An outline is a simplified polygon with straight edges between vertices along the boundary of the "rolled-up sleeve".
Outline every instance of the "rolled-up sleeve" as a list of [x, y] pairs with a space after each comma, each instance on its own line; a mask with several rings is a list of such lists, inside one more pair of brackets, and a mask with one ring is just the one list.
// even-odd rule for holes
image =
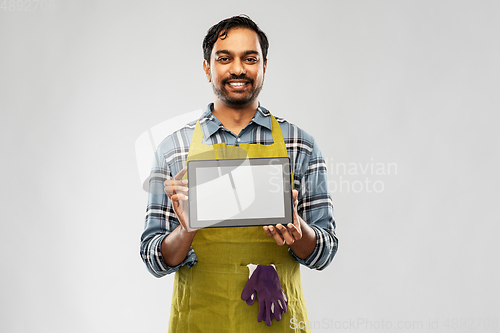
[[173, 178], [169, 167], [167, 163], [168, 156], [162, 152], [168, 151], [168, 140], [167, 139], [158, 147], [149, 179], [149, 195], [145, 221], [145, 228], [142, 234], [140, 250], [142, 259], [150, 273], [157, 277], [161, 277], [175, 272], [185, 265], [191, 267], [198, 261], [192, 246], [185, 259], [178, 266], [169, 266], [166, 264], [161, 251], [161, 247], [163, 240], [180, 224], [173, 209], [171, 201], [164, 191], [164, 181]]
[[317, 145], [312, 137], [309, 137], [311, 149], [309, 155], [305, 153], [301, 164], [297, 163], [297, 177], [294, 177], [294, 183], [295, 187], [298, 191], [298, 214], [312, 227], [316, 234], [316, 245], [313, 253], [305, 259], [298, 258], [289, 248], [289, 251], [298, 262], [312, 269], [322, 270], [330, 264], [336, 254], [338, 246], [338, 240], [335, 231], [336, 226], [333, 213], [333, 205], [331, 196], [329, 192], [329, 187], [326, 164]]

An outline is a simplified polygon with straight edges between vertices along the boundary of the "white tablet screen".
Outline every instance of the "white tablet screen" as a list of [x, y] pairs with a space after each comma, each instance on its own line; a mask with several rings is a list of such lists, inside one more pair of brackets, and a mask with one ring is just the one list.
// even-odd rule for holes
[[205, 221], [258, 218], [280, 218], [285, 217], [285, 209], [284, 205], [282, 165], [241, 165], [237, 167], [212, 167], [208, 168], [200, 167], [196, 169], [196, 207], [198, 220]]

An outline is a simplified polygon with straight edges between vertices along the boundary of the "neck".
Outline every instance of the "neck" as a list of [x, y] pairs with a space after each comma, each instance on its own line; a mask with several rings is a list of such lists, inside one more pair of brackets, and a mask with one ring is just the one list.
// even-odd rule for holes
[[213, 113], [217, 118], [221, 122], [225, 128], [238, 135], [243, 128], [250, 122], [254, 115], [258, 107], [258, 101], [252, 101], [249, 105], [239, 108], [235, 108], [228, 106], [220, 101], [215, 99]]

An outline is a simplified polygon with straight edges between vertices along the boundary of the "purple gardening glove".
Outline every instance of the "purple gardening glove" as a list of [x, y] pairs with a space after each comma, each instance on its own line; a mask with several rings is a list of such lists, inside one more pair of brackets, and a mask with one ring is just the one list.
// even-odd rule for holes
[[248, 305], [253, 305], [256, 295], [258, 299], [259, 305], [258, 323], [265, 319], [266, 325], [270, 326], [273, 318], [278, 321], [280, 321], [282, 314], [286, 312], [288, 301], [286, 296], [281, 287], [279, 277], [275, 268], [274, 265], [258, 265], [250, 264], [246, 266], [249, 268], [249, 279], [242, 292], [241, 298], [246, 301]]

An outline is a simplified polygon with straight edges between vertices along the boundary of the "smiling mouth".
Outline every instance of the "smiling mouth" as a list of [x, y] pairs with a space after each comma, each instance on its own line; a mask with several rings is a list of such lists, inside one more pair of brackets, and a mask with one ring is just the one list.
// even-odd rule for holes
[[229, 82], [228, 84], [231, 86], [243, 86], [247, 84], [247, 82]]
[[236, 91], [241, 90], [243, 90], [247, 88], [250, 84], [250, 82], [246, 81], [242, 82], [242, 81], [233, 82], [235, 81], [231, 82], [228, 82], [226, 83], [231, 89]]

